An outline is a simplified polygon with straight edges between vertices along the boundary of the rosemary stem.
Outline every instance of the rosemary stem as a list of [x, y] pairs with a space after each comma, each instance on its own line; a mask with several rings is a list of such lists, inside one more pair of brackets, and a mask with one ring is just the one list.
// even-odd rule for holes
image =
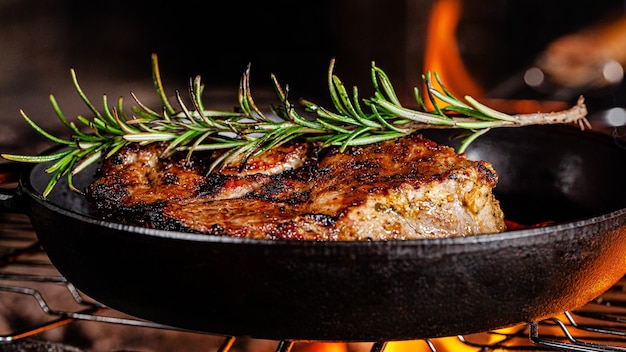
[[[459, 152], [463, 151], [471, 142], [494, 127], [515, 127], [540, 124], [577, 124], [582, 128], [591, 128], [586, 118], [587, 110], [582, 96], [572, 108], [560, 112], [510, 115], [492, 109], [466, 95], [464, 102], [452, 95], [445, 87], [436, 72], [434, 76], [439, 88], [433, 85], [431, 72], [422, 76], [426, 84], [428, 98], [436, 109], [428, 112], [417, 88], [413, 88], [420, 108], [413, 110], [402, 105], [388, 76], [372, 62], [370, 74], [374, 90], [372, 97], [360, 100], [358, 87], [353, 87], [351, 95], [334, 71], [334, 59], [331, 60], [327, 78], [328, 89], [334, 110], [301, 98], [298, 105], [290, 101], [288, 86], [282, 87], [273, 73], [271, 77], [280, 104], [271, 107], [272, 115], [264, 113], [255, 103], [251, 91], [249, 65], [241, 77], [237, 99], [239, 106], [237, 111], [207, 110], [202, 101], [203, 86], [199, 76], [190, 82], [189, 93], [193, 105], [188, 108], [177, 90], [173, 105], [163, 87], [156, 54], [152, 54], [152, 78], [161, 106], [155, 110], [140, 102], [135, 94], [130, 93], [137, 105], [130, 107], [134, 116], [126, 116], [123, 107], [123, 98], [118, 98], [116, 106], [110, 107], [106, 94], [102, 98], [103, 112], [98, 111], [81, 88], [74, 70], [70, 70], [73, 84], [80, 98], [92, 113], [92, 117], [76, 116], [87, 131], [78, 128], [76, 124], [66, 119], [54, 98], [50, 95], [50, 102], [59, 120], [70, 130], [71, 138], [59, 138], [42, 129], [21, 110], [22, 118], [42, 136], [66, 149], [46, 155], [30, 156], [26, 155], [0, 154], [4, 158], [11, 161], [35, 163], [52, 163], [46, 170], [52, 177], [43, 193], [44, 198], [52, 191], [60, 177], [66, 175], [70, 189], [76, 190], [72, 183], [72, 177], [100, 159], [111, 156], [129, 143], [169, 142], [166, 152], [186, 151], [188, 159], [194, 151], [228, 149], [222, 156], [212, 162], [211, 169], [240, 156], [247, 158], [296, 139], [315, 143], [321, 147], [339, 146], [342, 151], [349, 146], [368, 144], [401, 137], [422, 129], [457, 128], [469, 130], [472, 134], [464, 140]], [[439, 107], [437, 99], [450, 106]], [[311, 115], [300, 113], [299, 107]]]

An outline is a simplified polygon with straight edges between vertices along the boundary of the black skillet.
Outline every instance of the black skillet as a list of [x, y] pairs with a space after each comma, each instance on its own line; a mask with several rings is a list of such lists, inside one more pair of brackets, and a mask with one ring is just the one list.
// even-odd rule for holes
[[[39, 195], [48, 178], [41, 164], [25, 172], [15, 190], [4, 190], [4, 210], [28, 213], [43, 247], [60, 272], [81, 291], [106, 305], [138, 317], [173, 326], [217, 334], [273, 339], [364, 341], [399, 340], [472, 333], [535, 321], [584, 305], [610, 287], [626, 273], [626, 150], [621, 142], [611, 137], [564, 126], [544, 126], [491, 130], [468, 149], [468, 157], [491, 161], [501, 178], [495, 191], [509, 220], [527, 224], [554, 221], [554, 225], [463, 238], [378, 242], [314, 242], [255, 240], [199, 235], [125, 226], [92, 218], [82, 197], [59, 185], [47, 201]], [[447, 143], [445, 132], [432, 132], [428, 136]], [[87, 185], [92, 175], [77, 182]]]

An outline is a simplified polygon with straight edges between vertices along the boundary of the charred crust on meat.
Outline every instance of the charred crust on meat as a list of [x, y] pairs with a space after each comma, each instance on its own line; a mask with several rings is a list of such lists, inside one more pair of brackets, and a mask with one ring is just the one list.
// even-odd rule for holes
[[498, 176], [492, 168], [487, 166], [485, 162], [483, 161], [478, 161], [478, 167], [482, 174], [493, 183], [495, 184], [498, 180]]
[[128, 207], [122, 207], [115, 209], [111, 216], [113, 216], [117, 219], [123, 219], [121, 222], [125, 224], [142, 226], [144, 227], [162, 230], [195, 233], [199, 232], [184, 225], [182, 221], [178, 220], [166, 215], [164, 210], [167, 205], [167, 202], [156, 202], [154, 203], [138, 203]]
[[272, 239], [307, 240], [390, 240], [465, 236], [505, 231], [504, 216], [492, 191], [497, 182], [497, 174], [489, 162], [468, 160], [465, 154], [457, 154], [453, 149], [414, 134], [406, 137], [380, 143], [346, 148], [343, 153], [338, 147], [317, 148], [300, 143], [283, 145], [277, 152], [249, 159], [250, 167], [240, 172], [239, 164], [235, 163], [217, 172], [207, 172], [218, 153], [194, 153], [189, 160], [182, 151], [163, 158], [164, 145], [133, 145], [121, 149], [119, 153], [105, 160], [96, 179], [87, 189], [87, 198], [95, 214], [108, 219], [152, 228], [225, 236]]
[[166, 184], [178, 184], [180, 179], [179, 178], [178, 176], [172, 173], [166, 173], [164, 178], [163, 181]]
[[229, 177], [217, 174], [210, 174], [205, 178], [205, 182], [199, 185], [197, 189], [197, 197], [210, 197], [216, 194], [221, 188]]
[[274, 230], [269, 232], [268, 235], [271, 239], [298, 240], [304, 239], [299, 233], [297, 224], [293, 221], [289, 221], [289, 222], [278, 225]]
[[207, 232], [207, 234], [213, 235], [222, 236], [226, 235], [226, 229], [218, 224], [212, 224], [209, 228]]
[[115, 213], [117, 209], [127, 195], [127, 189], [116, 185], [96, 184], [90, 191], [86, 193], [86, 200], [91, 203], [92, 210], [96, 216], [103, 217], [108, 217]]
[[123, 159], [120, 153], [116, 153], [109, 158], [110, 162], [114, 164], [115, 165], [120, 165], [123, 163]]
[[333, 226], [337, 220], [333, 217], [328, 215], [322, 214], [307, 214], [306, 216], [311, 219], [317, 224], [318, 224], [322, 226]]

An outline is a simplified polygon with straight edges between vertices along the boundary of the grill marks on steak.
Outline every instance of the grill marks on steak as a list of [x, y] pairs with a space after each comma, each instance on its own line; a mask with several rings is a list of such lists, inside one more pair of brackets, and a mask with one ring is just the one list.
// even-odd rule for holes
[[96, 215], [123, 222], [163, 229], [252, 238], [323, 240], [380, 240], [452, 237], [505, 231], [504, 216], [492, 192], [497, 182], [497, 175], [488, 161], [469, 161], [464, 155], [415, 134], [401, 139], [350, 148], [343, 152], [336, 148], [327, 148], [318, 153], [312, 145], [295, 143], [279, 147], [248, 160], [242, 170], [236, 162], [217, 172], [208, 173], [209, 166], [216, 156], [209, 153], [196, 153], [187, 161], [184, 154], [176, 154], [164, 159], [158, 158], [166, 146], [157, 144], [145, 146], [130, 145], [104, 162], [98, 178], [87, 190], [88, 198]]

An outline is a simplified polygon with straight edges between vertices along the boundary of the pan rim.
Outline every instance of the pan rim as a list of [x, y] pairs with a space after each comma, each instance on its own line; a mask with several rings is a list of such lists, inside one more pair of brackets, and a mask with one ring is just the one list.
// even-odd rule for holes
[[[401, 240], [388, 240], [356, 241], [346, 240], [330, 241], [262, 239], [235, 237], [157, 229], [119, 223], [95, 218], [91, 216], [67, 209], [45, 198], [29, 184], [22, 179], [19, 185], [21, 190], [26, 193], [29, 197], [54, 213], [60, 214], [91, 225], [143, 236], [165, 239], [193, 242], [208, 242], [228, 244], [270, 245], [343, 246], [369, 246], [375, 244], [389, 246], [445, 246], [489, 243], [552, 234], [585, 227], [593, 223], [601, 223], [616, 219], [622, 219], [622, 225], [626, 225], [626, 207], [599, 215], [545, 226], [522, 229], [510, 230], [497, 233], [489, 233], [460, 237]], [[29, 216], [35, 216], [32, 212]]]

